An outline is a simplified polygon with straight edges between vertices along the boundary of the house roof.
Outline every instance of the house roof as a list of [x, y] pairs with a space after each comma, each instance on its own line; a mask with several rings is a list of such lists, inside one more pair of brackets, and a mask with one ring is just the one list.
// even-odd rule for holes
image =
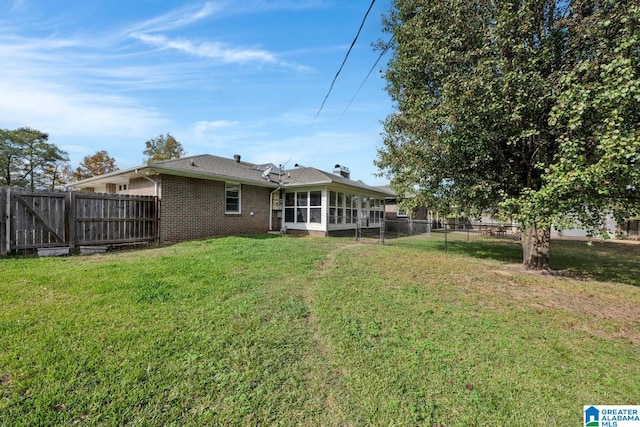
[[322, 185], [334, 185], [348, 187], [355, 187], [368, 192], [388, 196], [389, 192], [377, 187], [369, 186], [359, 181], [355, 181], [336, 174], [323, 171], [310, 167], [304, 167], [288, 170], [281, 170], [271, 163], [261, 164], [255, 164], [238, 160], [204, 154], [146, 164], [132, 168], [98, 176], [79, 181], [68, 186], [76, 188], [84, 188], [111, 183], [125, 183], [130, 179], [143, 176], [149, 178], [161, 174], [225, 181], [233, 181], [258, 186], [277, 188], [280, 181], [284, 187], [296, 187]]
[[388, 198], [393, 198], [397, 197], [397, 194], [396, 193], [391, 187], [387, 186], [375, 186], [375, 188], [376, 188], [382, 192], [386, 193]]
[[268, 171], [269, 166], [273, 169], [273, 165], [268, 164], [258, 165], [252, 163], [205, 154], [154, 163], [147, 166], [158, 173], [173, 175], [186, 176], [209, 179], [233, 180], [258, 186], [275, 187], [279, 186], [276, 179], [275, 183], [271, 178]]
[[258, 165], [242, 161], [205, 154], [145, 164], [132, 168], [101, 175], [76, 182], [69, 186], [78, 188], [87, 187], [98, 184], [125, 182], [130, 179], [139, 176], [151, 176], [161, 174], [180, 176], [227, 181], [236, 181], [253, 185], [277, 188], [279, 184], [268, 178], [270, 174], [263, 174], [270, 167], [276, 169], [270, 164]]
[[339, 185], [358, 188], [369, 192], [387, 195], [388, 197], [389, 193], [377, 187], [370, 186], [360, 181], [355, 181], [334, 173], [327, 172], [311, 167], [300, 167], [300, 168], [284, 171], [283, 182], [285, 187], [299, 187], [315, 185]]

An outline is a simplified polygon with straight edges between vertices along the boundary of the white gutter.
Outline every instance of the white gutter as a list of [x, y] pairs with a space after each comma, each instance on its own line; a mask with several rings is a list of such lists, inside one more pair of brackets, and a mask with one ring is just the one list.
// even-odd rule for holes
[[154, 183], [154, 196], [157, 197], [158, 195], [158, 182], [155, 180], [145, 175], [143, 175], [139, 173], [137, 167], [134, 171], [135, 174], [153, 183]]

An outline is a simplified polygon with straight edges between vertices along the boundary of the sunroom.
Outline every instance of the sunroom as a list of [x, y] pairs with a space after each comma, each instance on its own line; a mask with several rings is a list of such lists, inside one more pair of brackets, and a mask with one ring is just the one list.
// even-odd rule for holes
[[289, 171], [284, 186], [283, 209], [283, 228], [289, 232], [298, 232], [323, 236], [348, 234], [358, 228], [363, 229], [369, 229], [380, 228], [384, 217], [384, 201], [388, 194], [378, 189], [336, 174], [332, 174], [311, 168], [304, 168], [303, 171]]

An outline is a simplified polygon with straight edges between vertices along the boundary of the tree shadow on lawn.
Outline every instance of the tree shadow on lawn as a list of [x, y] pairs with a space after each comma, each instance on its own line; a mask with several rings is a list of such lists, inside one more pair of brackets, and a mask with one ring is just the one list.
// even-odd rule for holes
[[628, 242], [594, 241], [590, 243], [583, 241], [571, 241], [551, 240], [551, 265], [553, 269], [581, 275], [597, 280], [615, 282], [636, 286], [640, 286], [640, 245]]
[[445, 250], [453, 254], [464, 255], [481, 259], [491, 259], [507, 263], [517, 263], [522, 262], [522, 249], [519, 242], [515, 243], [511, 241], [503, 242], [504, 241], [489, 242], [467, 241], [453, 241], [447, 243]]
[[393, 244], [399, 246], [431, 251], [446, 252], [457, 255], [467, 256], [480, 259], [490, 259], [508, 263], [517, 263], [522, 261], [522, 251], [520, 243], [509, 240], [500, 241], [456, 240], [450, 240], [446, 242], [442, 239], [423, 239], [409, 238], [395, 240]]
[[[572, 241], [552, 240], [550, 248], [550, 261], [552, 272], [562, 276], [603, 281], [616, 282], [640, 287], [640, 244], [595, 241], [590, 244], [584, 241]], [[444, 252], [481, 259], [488, 259], [511, 264], [522, 264], [522, 248], [519, 241], [501, 240], [501, 239], [482, 241], [473, 240], [467, 241], [456, 240], [445, 242], [441, 240], [404, 239], [393, 242], [395, 245], [417, 249]]]

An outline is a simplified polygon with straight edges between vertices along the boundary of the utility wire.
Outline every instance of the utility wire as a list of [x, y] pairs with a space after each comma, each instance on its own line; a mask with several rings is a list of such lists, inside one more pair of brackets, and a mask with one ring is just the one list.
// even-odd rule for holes
[[313, 123], [316, 120], [323, 108], [332, 90], [334, 85], [346, 62], [352, 49], [356, 42], [364, 25], [368, 15], [372, 8], [376, 0], [372, 0], [372, 1], [367, 11], [364, 16], [356, 35], [349, 48], [346, 54], [344, 59], [332, 81], [329, 89], [319, 109], [314, 118]]
[[375, 69], [377, 65], [380, 60], [389, 49], [394, 38], [393, 35], [387, 44], [385, 48], [383, 49], [373, 65], [366, 76], [353, 96], [343, 111], [342, 115], [344, 115], [351, 105], [357, 96], [367, 80]]

